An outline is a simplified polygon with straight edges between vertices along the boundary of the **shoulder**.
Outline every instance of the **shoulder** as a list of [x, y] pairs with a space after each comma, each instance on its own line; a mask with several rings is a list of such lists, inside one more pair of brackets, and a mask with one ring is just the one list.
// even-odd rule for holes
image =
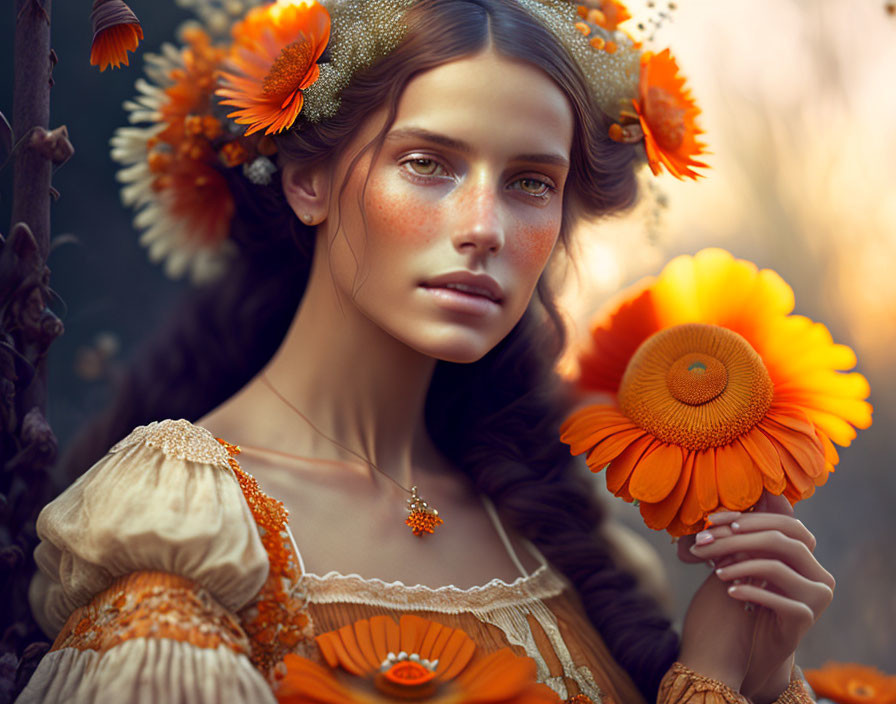
[[109, 449], [107, 456], [117, 454], [133, 448], [146, 448], [160, 453], [169, 459], [201, 463], [217, 466], [225, 470], [229, 469], [229, 455], [224, 444], [205, 428], [184, 419], [168, 419], [139, 426]]
[[136, 571], [153, 570], [169, 572], [196, 580], [230, 611], [238, 610], [260, 589], [268, 574], [268, 558], [226, 446], [207, 430], [184, 420], [165, 420], [137, 427], [41, 512], [36, 526], [40, 543], [34, 553], [39, 572], [32, 587], [32, 605], [39, 622], [49, 634], [58, 629], [67, 614], [87, 602], [117, 578]]

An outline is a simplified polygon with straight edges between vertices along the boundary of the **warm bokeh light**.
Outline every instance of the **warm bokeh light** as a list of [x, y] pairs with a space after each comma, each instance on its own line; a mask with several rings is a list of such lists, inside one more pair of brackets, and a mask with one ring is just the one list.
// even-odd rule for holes
[[[868, 377], [878, 421], [842, 453], [841, 463], [829, 481], [836, 487], [797, 507], [797, 514], [818, 536], [817, 556], [839, 580], [834, 602], [802, 643], [798, 656], [803, 666], [817, 667], [827, 660], [846, 660], [888, 667], [896, 650], [896, 597], [893, 590], [896, 568], [891, 559], [894, 522], [890, 508], [896, 489], [891, 466], [896, 447], [890, 429], [896, 414], [896, 390], [891, 373], [896, 345], [896, 177], [896, 92], [891, 88], [896, 56], [896, 17], [888, 15], [884, 0], [845, 3], [839, 0], [683, 0], [654, 34], [655, 49], [671, 47], [702, 111], [700, 122], [708, 148], [706, 177], [697, 182], [680, 182], [666, 174], [655, 178], [644, 167], [645, 199], [633, 214], [584, 228], [578, 235], [579, 253], [562, 299], [574, 331], [570, 339], [584, 339], [591, 316], [622, 287], [658, 270], [676, 255], [715, 245], [780, 273], [795, 291], [797, 312], [822, 322], [858, 355], [858, 370]], [[682, 612], [692, 591], [703, 578], [680, 565], [666, 544], [645, 534], [661, 555], [674, 586], [677, 609]], [[636, 21], [668, 10], [668, 2], [627, 2]], [[635, 530], [640, 530], [638, 513], [622, 504], [616, 515]]]

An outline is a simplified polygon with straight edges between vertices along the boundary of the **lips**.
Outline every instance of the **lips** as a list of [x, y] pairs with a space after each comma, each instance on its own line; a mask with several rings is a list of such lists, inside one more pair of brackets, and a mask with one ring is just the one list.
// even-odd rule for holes
[[467, 295], [481, 297], [496, 303], [501, 303], [504, 295], [501, 287], [496, 280], [485, 274], [477, 274], [467, 271], [456, 271], [437, 276], [427, 280], [420, 285], [426, 288], [455, 290]]

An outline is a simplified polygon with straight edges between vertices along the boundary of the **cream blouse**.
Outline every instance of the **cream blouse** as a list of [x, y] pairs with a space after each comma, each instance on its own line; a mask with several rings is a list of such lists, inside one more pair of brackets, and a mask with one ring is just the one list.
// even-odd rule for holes
[[[532, 548], [542, 564], [530, 575], [521, 566], [492, 508], [495, 527], [523, 574], [511, 584], [497, 579], [473, 588], [413, 586], [333, 572], [320, 576], [304, 571], [300, 553], [285, 522], [277, 523], [277, 502], [266, 497], [236, 463], [234, 447], [218, 441], [210, 432], [185, 420], [167, 420], [138, 427], [41, 512], [36, 528], [41, 541], [34, 553], [38, 569], [28, 594], [40, 627], [56, 641], [16, 702], [109, 702], [160, 703], [273, 702], [277, 664], [289, 651], [323, 662], [313, 636], [380, 614], [396, 618], [409, 612], [465, 632], [485, 654], [507, 646], [535, 661], [537, 678], [564, 699], [583, 694], [596, 704], [643, 704], [642, 697], [591, 626], [569, 584]], [[702, 685], [660, 694], [662, 703], [746, 701], [732, 692], [714, 701]]]

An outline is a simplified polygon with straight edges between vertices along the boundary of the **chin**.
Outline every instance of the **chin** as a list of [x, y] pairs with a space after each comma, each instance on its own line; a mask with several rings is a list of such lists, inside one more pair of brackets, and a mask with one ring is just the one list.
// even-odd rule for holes
[[408, 344], [419, 352], [437, 360], [461, 364], [468, 364], [478, 361], [494, 348], [500, 340], [489, 338], [471, 331], [464, 331], [468, 333], [443, 336], [438, 339], [418, 340], [404, 340]]

